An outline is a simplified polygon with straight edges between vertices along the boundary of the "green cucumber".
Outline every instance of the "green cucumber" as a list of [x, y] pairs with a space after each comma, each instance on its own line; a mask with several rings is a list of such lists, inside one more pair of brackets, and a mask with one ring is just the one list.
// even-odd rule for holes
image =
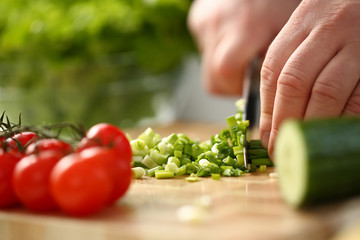
[[347, 118], [320, 119], [308, 121], [287, 120], [280, 128], [275, 145], [274, 153], [279, 179], [280, 190], [286, 202], [295, 207], [301, 207], [308, 206], [351, 196], [360, 193], [360, 118]]

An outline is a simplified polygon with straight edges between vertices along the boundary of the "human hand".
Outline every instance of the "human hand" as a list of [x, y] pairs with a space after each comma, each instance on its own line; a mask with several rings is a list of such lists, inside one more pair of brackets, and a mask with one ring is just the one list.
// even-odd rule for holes
[[203, 75], [205, 83], [205, 87], [211, 92], [217, 94], [242, 95], [242, 82], [245, 71], [251, 60], [256, 56], [264, 52], [270, 43], [286, 22], [293, 11], [301, 0], [228, 0], [224, 1], [214, 0], [195, 0], [189, 14], [189, 27], [192, 32], [194, 37], [197, 42], [203, 58]]
[[260, 135], [263, 145], [268, 147], [269, 154], [272, 155], [274, 143], [280, 124], [287, 118], [298, 118], [327, 117], [345, 114], [360, 114], [360, 87], [359, 83], [360, 73], [360, 0], [334, 0], [330, 1], [316, 0], [303, 0], [270, 46], [265, 58], [261, 72], [261, 84], [260, 88], [261, 102]]

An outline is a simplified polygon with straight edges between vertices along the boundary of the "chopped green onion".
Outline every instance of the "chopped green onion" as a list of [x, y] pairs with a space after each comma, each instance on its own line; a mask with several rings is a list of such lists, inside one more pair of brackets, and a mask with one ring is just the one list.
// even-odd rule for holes
[[247, 146], [249, 150], [250, 149], [262, 149], [264, 148], [261, 142], [261, 140], [257, 140], [259, 139], [255, 140], [251, 140], [249, 141]]
[[186, 157], [185, 157], [180, 160], [181, 164], [180, 163], [181, 166], [186, 165], [187, 165], [187, 164], [192, 162], [191, 159], [190, 159]]
[[159, 165], [162, 165], [166, 163], [167, 161], [168, 155], [161, 154], [158, 150], [154, 149], [150, 149], [150, 155], [149, 153], [150, 158], [154, 161]]
[[251, 172], [255, 172], [257, 168], [258, 167], [254, 164], [253, 163], [249, 164], [249, 171]]
[[166, 142], [172, 145], [174, 145], [177, 140], [178, 140], [178, 138], [177, 134], [174, 133], [170, 135], [166, 138]]
[[243, 171], [239, 169], [234, 169], [233, 176], [242, 176], [243, 175]]
[[204, 158], [211, 162], [216, 163], [217, 163], [217, 159], [216, 154], [211, 151], [208, 151], [204, 153]]
[[245, 123], [244, 125], [242, 121], [240, 124], [238, 124], [237, 128], [239, 133], [240, 131], [243, 135], [244, 134], [247, 128], [246, 124]]
[[248, 149], [247, 154], [248, 152], [249, 159], [262, 158], [269, 158], [268, 151], [265, 149]]
[[176, 176], [180, 176], [186, 174], [187, 168], [186, 170], [186, 165], [184, 165], [179, 168], [178, 169], [177, 174], [176, 172]]
[[212, 173], [211, 176], [213, 180], [220, 180], [221, 177], [219, 173]]
[[132, 158], [132, 162], [140, 162], [144, 159], [143, 158], [142, 156], [134, 156], [133, 154]]
[[247, 127], [251, 126], [250, 125], [250, 121], [248, 120], [243, 120], [242, 123], [244, 125]]
[[241, 153], [241, 156], [244, 152], [244, 147], [242, 146], [234, 146], [233, 149], [234, 155], [240, 155]]
[[150, 169], [147, 171], [148, 175], [148, 176], [153, 177], [155, 176], [155, 171], [158, 170], [163, 170], [165, 169], [161, 166], [156, 166], [158, 167], [155, 167], [151, 169]]
[[199, 164], [202, 168], [203, 167], [209, 164], [210, 162], [206, 159], [201, 159], [199, 160]]
[[245, 145], [245, 135], [240, 131], [238, 132], [237, 133], [237, 141], [238, 145], [243, 146]]
[[178, 158], [182, 158], [182, 151], [180, 151], [176, 150], [175, 152], [174, 150], [174, 157]]
[[232, 129], [232, 128], [237, 126], [237, 122], [235, 116], [230, 116], [226, 118], [226, 121], [229, 128]]
[[184, 147], [184, 154], [191, 156], [192, 154], [192, 144], [186, 144]]
[[[245, 134], [250, 122], [242, 119], [245, 100], [242, 99], [236, 102], [238, 110], [234, 115], [226, 118], [227, 128], [222, 130], [220, 134], [216, 134], [207, 141], [201, 142], [191, 140], [187, 135], [180, 133], [177, 134], [173, 133], [162, 139], [153, 129], [147, 128], [136, 140], [131, 140], [131, 144], [133, 155], [131, 166], [147, 168], [149, 176], [156, 176], [155, 171], [166, 168], [166, 171], [159, 172], [160, 176], [172, 173], [177, 176], [184, 174], [196, 174], [196, 177], [200, 176], [205, 177], [214, 174], [219, 174], [225, 176], [240, 176], [245, 172], [253, 172], [262, 165], [273, 166], [268, 156], [267, 150], [261, 146], [261, 140], [251, 140], [247, 142]], [[251, 161], [250, 170], [247, 170], [244, 161], [244, 144], [247, 143], [247, 156]]]
[[192, 142], [190, 138], [186, 135], [182, 133], [179, 133], [178, 136], [179, 140], [183, 141], [185, 144], [191, 143]]
[[198, 144], [193, 144], [192, 147], [192, 152], [191, 150], [192, 154], [190, 155], [194, 158], [197, 158], [203, 151], [200, 145]]
[[167, 171], [165, 170], [155, 170], [155, 178], [157, 179], [172, 178], [174, 177], [174, 172]]
[[178, 167], [176, 163], [172, 162], [165, 165], [165, 170], [170, 172], [177, 173], [179, 168]]
[[219, 148], [220, 143], [216, 143], [212, 146], [211, 150], [213, 153], [218, 154], [219, 154], [220, 151]]
[[224, 163], [228, 166], [233, 166], [236, 162], [234, 159], [229, 156], [222, 160], [223, 164]]
[[265, 165], [260, 165], [259, 170], [260, 173], [262, 173], [266, 172], [267, 166]]
[[183, 151], [184, 147], [185, 144], [179, 140], [175, 143], [174, 147], [174, 151]]
[[273, 166], [273, 162], [268, 158], [255, 158], [257, 159], [252, 159], [251, 162], [253, 165], [258, 166], [265, 165], [269, 166]]
[[180, 167], [180, 160], [176, 157], [169, 157], [167, 163], [167, 164], [172, 163], [176, 164], [177, 167]]
[[238, 162], [238, 165], [241, 166], [245, 164], [244, 159], [244, 154], [239, 154], [241, 155], [237, 155], [236, 158]]
[[133, 178], [137, 179], [142, 178], [145, 174], [145, 169], [141, 167], [135, 167], [130, 170], [132, 170]]
[[222, 173], [227, 169], [231, 169], [234, 167], [230, 166], [228, 166], [222, 165], [224, 166], [220, 166], [220, 172]]
[[186, 172], [187, 174], [191, 174], [197, 172], [197, 169], [194, 163], [187, 163], [186, 166]]
[[174, 152], [174, 148], [171, 144], [164, 142], [166, 141], [161, 141], [157, 146], [159, 150], [160, 153], [164, 155], [172, 155]]
[[247, 101], [243, 98], [240, 99], [235, 102], [236, 107], [239, 111], [243, 111], [245, 105], [245, 101]]
[[146, 155], [144, 159], [140, 162], [149, 169], [153, 168], [159, 165], [152, 159], [151, 158], [149, 155]]
[[160, 135], [156, 133], [155, 132], [152, 128], [148, 128], [137, 138], [143, 140], [149, 148], [151, 148], [155, 146], [161, 139]]
[[197, 171], [197, 176], [201, 177], [205, 177], [210, 175], [211, 174], [210, 172], [210, 168], [203, 167], [201, 168]]
[[149, 153], [149, 149], [145, 142], [143, 140], [139, 139], [135, 139], [130, 142], [131, 148], [134, 156], [141, 156], [143, 157]]
[[196, 174], [192, 173], [189, 177], [186, 178], [186, 181], [190, 182], [194, 182], [198, 181], [198, 176]]
[[224, 170], [222, 174], [222, 175], [227, 177], [231, 177], [233, 173], [233, 168], [228, 168]]

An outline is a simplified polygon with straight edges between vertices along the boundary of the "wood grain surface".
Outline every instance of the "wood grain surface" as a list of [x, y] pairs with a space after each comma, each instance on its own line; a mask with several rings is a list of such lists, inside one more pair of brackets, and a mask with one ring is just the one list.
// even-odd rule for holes
[[[276, 170], [271, 168], [265, 173], [253, 173], [240, 177], [222, 177], [219, 181], [208, 178], [200, 178], [198, 182], [187, 182], [184, 177], [157, 180], [153, 178], [145, 177], [141, 179], [134, 180], [127, 194], [114, 206], [109, 207], [97, 214], [87, 218], [76, 218], [68, 216], [60, 212], [42, 213], [34, 213], [20, 207], [0, 211], [0, 240], [43, 240], [47, 239], [62, 240], [104, 240], [127, 239], [131, 240], [144, 239], [215, 239], [330, 239], [344, 223], [343, 215], [345, 203], [341, 202], [306, 210], [293, 210], [284, 203], [279, 192], [277, 179], [268, 175]], [[164, 136], [172, 132], [183, 132], [188, 134], [193, 138], [204, 140], [223, 127], [203, 124], [199, 126], [195, 124], [179, 123], [168, 127], [155, 129]], [[186, 206], [190, 206], [201, 210], [201, 215], [193, 221], [183, 221], [179, 212]], [[143, 130], [140, 129], [129, 130], [134, 136]]]

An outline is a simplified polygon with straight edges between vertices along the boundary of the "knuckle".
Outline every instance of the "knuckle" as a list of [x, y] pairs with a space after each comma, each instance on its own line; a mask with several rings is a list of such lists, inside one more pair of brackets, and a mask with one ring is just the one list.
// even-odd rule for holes
[[215, 75], [219, 76], [220, 79], [229, 80], [239, 81], [238, 76], [239, 78], [239, 71], [240, 71], [238, 67], [234, 65], [234, 61], [237, 61], [232, 56], [227, 53], [224, 53], [219, 56], [215, 56], [213, 60], [212, 68]]
[[269, 86], [271, 87], [275, 85], [277, 80], [277, 75], [271, 66], [268, 65], [264, 63], [261, 69], [261, 74], [260, 72], [261, 78], [261, 84], [265, 86]]
[[333, 103], [335, 104], [339, 101], [339, 97], [341, 92], [340, 85], [339, 85], [334, 82], [317, 81], [313, 87], [311, 96], [315, 101], [320, 103], [324, 105], [324, 104], [328, 105]]
[[191, 9], [190, 9], [188, 18], [187, 22], [189, 30], [194, 33], [198, 33], [198, 34], [210, 28], [216, 29], [220, 26], [223, 21], [224, 16], [222, 11], [216, 11], [217, 9], [215, 7], [211, 6], [204, 6], [207, 10], [205, 13], [203, 7], [201, 0], [200, 2], [195, 2]]
[[278, 81], [278, 85], [279, 93], [286, 97], [295, 98], [304, 98], [305, 95], [306, 97], [307, 90], [306, 85], [306, 80], [296, 74], [289, 72], [282, 72], [280, 76]]

